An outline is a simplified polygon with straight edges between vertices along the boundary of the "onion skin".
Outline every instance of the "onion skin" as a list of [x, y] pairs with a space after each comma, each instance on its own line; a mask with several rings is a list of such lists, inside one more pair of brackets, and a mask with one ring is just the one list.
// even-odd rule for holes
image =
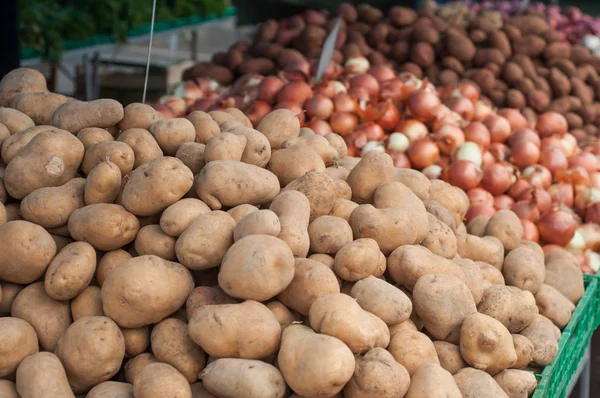
[[482, 177], [481, 169], [477, 165], [465, 160], [459, 160], [452, 163], [445, 171], [445, 178], [450, 184], [458, 187], [466, 191], [477, 187]]
[[564, 247], [570, 242], [574, 235], [577, 226], [573, 215], [564, 210], [556, 209], [548, 212], [541, 217], [537, 224], [539, 231], [541, 240], [547, 243], [554, 244]]
[[441, 102], [438, 96], [434, 93], [420, 89], [408, 97], [407, 107], [411, 114], [423, 121], [429, 121], [434, 119], [438, 113], [438, 109], [441, 105]]
[[439, 149], [437, 145], [432, 141], [426, 138], [424, 139], [418, 140], [411, 143], [407, 152], [408, 157], [413, 167], [420, 170], [435, 163], [439, 157]]
[[471, 206], [476, 205], [485, 205], [488, 207], [493, 207], [494, 203], [494, 198], [492, 194], [485, 190], [481, 188], [474, 188], [467, 191], [467, 195]]
[[495, 163], [486, 167], [483, 171], [483, 177], [481, 181], [481, 187], [491, 193], [492, 195], [497, 196], [506, 192], [510, 187], [512, 183], [511, 180], [511, 170], [506, 166], [499, 163]]
[[348, 135], [355, 130], [358, 124], [358, 117], [354, 113], [338, 111], [333, 113], [330, 119], [330, 124], [332, 131], [342, 136]]
[[525, 219], [533, 222], [537, 222], [540, 217], [540, 213], [535, 204], [535, 203], [526, 200], [522, 200], [515, 203], [511, 206], [511, 210], [521, 219]]
[[315, 118], [324, 120], [329, 119], [333, 112], [334, 108], [334, 104], [332, 100], [323, 95], [318, 94], [310, 98], [304, 103], [304, 107], [306, 111], [307, 118], [311, 119]]
[[574, 192], [573, 188], [571, 184], [563, 183], [558, 183], [553, 185], [548, 188], [548, 192], [551, 196], [552, 204], [562, 204], [568, 207], [572, 207], [574, 203]]

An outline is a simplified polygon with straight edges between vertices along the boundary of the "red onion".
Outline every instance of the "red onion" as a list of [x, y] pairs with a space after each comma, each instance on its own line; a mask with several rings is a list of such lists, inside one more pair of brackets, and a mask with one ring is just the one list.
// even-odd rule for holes
[[258, 126], [263, 117], [270, 112], [271, 112], [272, 108], [267, 102], [259, 100], [255, 100], [248, 105], [244, 110], [244, 112], [251, 122], [254, 127]]

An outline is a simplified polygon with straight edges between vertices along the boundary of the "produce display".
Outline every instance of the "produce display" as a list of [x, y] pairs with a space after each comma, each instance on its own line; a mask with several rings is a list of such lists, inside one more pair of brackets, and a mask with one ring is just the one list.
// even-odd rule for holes
[[[431, 179], [439, 178], [467, 191], [471, 206], [466, 216], [467, 223], [479, 216], [490, 217], [500, 209], [512, 209], [521, 219], [527, 238], [548, 245], [567, 246], [587, 273], [595, 273], [600, 267], [600, 135], [600, 77], [600, 57], [595, 57], [586, 47], [563, 42], [551, 19], [549, 23], [533, 7], [524, 15], [475, 10], [459, 21], [448, 17], [449, 6], [435, 11], [416, 11], [394, 6], [385, 18], [381, 11], [364, 4], [356, 7], [343, 3], [333, 15], [310, 10], [278, 22], [271, 19], [260, 26], [253, 43], [237, 42], [225, 53], [214, 54], [213, 61], [198, 64], [184, 73], [186, 81], [154, 107], [168, 117], [181, 117], [197, 110], [208, 112], [234, 106], [243, 110], [255, 128], [271, 110], [288, 109], [296, 113], [302, 125], [323, 136], [332, 132], [344, 137], [350, 156], [360, 156], [372, 151], [384, 151], [392, 156], [395, 166], [420, 170]], [[340, 14], [344, 19], [333, 58], [322, 81], [315, 83], [315, 68], [325, 36]], [[475, 230], [485, 221], [477, 220], [470, 229]]]
[[[529, 239], [518, 214], [505, 208], [463, 224], [473, 200], [461, 188], [395, 163], [394, 157], [380, 150], [365, 151], [362, 158], [352, 156], [343, 137], [337, 133], [319, 134], [302, 124], [296, 112], [285, 108], [268, 112], [256, 126], [239, 108], [192, 112], [186, 117], [166, 118], [147, 104], [134, 103], [126, 106], [109, 99], [84, 102], [48, 92], [44, 77], [33, 69], [16, 69], [0, 81], [0, 135], [2, 159], [0, 193], [0, 389], [1, 397], [39, 398], [76, 397], [194, 398], [331, 397], [528, 397], [537, 386], [535, 375], [556, 358], [560, 336], [584, 291], [583, 275], [576, 256], [557, 245], [543, 246]], [[423, 89], [408, 96], [427, 96], [435, 94]]]

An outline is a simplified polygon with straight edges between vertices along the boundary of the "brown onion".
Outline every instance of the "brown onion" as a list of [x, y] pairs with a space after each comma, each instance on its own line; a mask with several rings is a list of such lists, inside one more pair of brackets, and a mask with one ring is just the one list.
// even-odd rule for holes
[[428, 135], [429, 131], [425, 124], [415, 119], [406, 119], [398, 124], [395, 129], [395, 131], [401, 132], [406, 135], [410, 142], [425, 138]]
[[385, 137], [385, 133], [380, 125], [374, 122], [363, 122], [357, 127], [356, 132], [365, 132], [368, 141], [383, 141], [384, 137]]
[[343, 136], [348, 134], [354, 131], [358, 124], [358, 117], [354, 113], [341, 111], [337, 111], [332, 114], [329, 122], [332, 130], [336, 133]]
[[595, 203], [586, 209], [585, 216], [584, 218], [586, 223], [591, 223], [600, 224], [600, 203]]
[[433, 164], [438, 160], [439, 156], [439, 149], [437, 145], [432, 141], [426, 138], [418, 140], [411, 143], [408, 149], [407, 154], [411, 163], [415, 169], [422, 169]]
[[306, 82], [302, 81], [293, 81], [286, 84], [281, 88], [276, 97], [278, 103], [287, 102], [291, 102], [296, 103], [302, 105], [305, 101], [313, 96], [313, 93], [311, 88]]
[[520, 168], [524, 168], [536, 164], [540, 158], [540, 150], [533, 142], [525, 140], [521, 140], [511, 147], [511, 155], [509, 159], [511, 163], [515, 165]]
[[453, 97], [448, 100], [446, 104], [451, 110], [459, 115], [464, 120], [468, 122], [472, 120], [474, 116], [474, 109], [473, 102], [468, 99], [468, 98], [460, 96], [461, 97]]
[[278, 93], [284, 85], [283, 81], [277, 77], [273, 76], [267, 76], [259, 83], [258, 88], [257, 99], [265, 102], [270, 105], [274, 104]]
[[321, 95], [316, 95], [304, 102], [304, 107], [306, 111], [307, 118], [311, 119], [315, 118], [320, 119], [328, 119], [332, 114], [334, 109], [334, 105], [333, 101], [325, 96]]
[[573, 188], [571, 184], [563, 183], [558, 183], [550, 186], [547, 190], [551, 198], [553, 204], [562, 204], [568, 207], [572, 207], [574, 203], [574, 192]]
[[386, 65], [379, 65], [377, 66], [372, 66], [369, 71], [370, 74], [381, 84], [390, 80], [395, 79], [395, 74], [394, 70], [390, 67]]
[[550, 172], [546, 167], [539, 165], [534, 165], [526, 168], [521, 174], [522, 178], [529, 182], [533, 186], [548, 188], [552, 182], [552, 176]]
[[571, 214], [565, 210], [555, 209], [548, 212], [542, 216], [537, 224], [541, 239], [545, 242], [562, 246], [567, 245], [575, 233], [576, 226], [576, 221], [572, 214]]
[[[178, 117], [174, 111], [168, 106], [164, 104], [158, 104], [154, 105], [154, 109], [158, 112], [162, 114], [165, 118], [173, 118]], [[201, 110], [208, 109], [208, 105], [206, 108], [202, 107], [199, 106], [204, 104], [201, 99], [194, 104], [193, 107], [194, 110]], [[211, 105], [215, 102], [211, 102], [210, 105]], [[198, 103], [198, 105], [195, 104]]]
[[451, 125], [444, 125], [433, 133], [430, 138], [437, 144], [439, 148], [441, 153], [445, 155], [449, 155], [458, 147], [464, 143], [465, 139], [463, 131], [459, 128]]
[[523, 193], [527, 191], [532, 187], [530, 183], [527, 181], [523, 179], [518, 179], [510, 188], [508, 192], [509, 196], [511, 196], [513, 199], [518, 200]]
[[384, 102], [377, 105], [376, 110], [379, 112], [380, 116], [377, 120], [377, 122], [383, 129], [387, 133], [393, 132], [400, 120], [400, 113], [397, 107], [390, 102]]
[[313, 130], [315, 134], [322, 136], [324, 136], [330, 133], [332, 133], [332, 130], [330, 126], [326, 121], [318, 119], [311, 119], [305, 126]]
[[546, 168], [553, 174], [560, 170], [566, 170], [568, 166], [568, 162], [564, 152], [557, 148], [553, 147], [546, 147], [540, 154], [539, 163]]
[[349, 94], [345, 93], [337, 93], [333, 98], [334, 107], [336, 112], [340, 111], [343, 112], [355, 112], [357, 108], [357, 104], [356, 100], [352, 98]]
[[500, 163], [494, 163], [484, 168], [483, 173], [483, 177], [481, 181], [481, 187], [495, 196], [502, 194], [508, 190], [512, 183], [512, 173], [509, 167]]
[[446, 181], [453, 185], [458, 187], [466, 191], [475, 188], [479, 183], [481, 181], [482, 175], [481, 169], [476, 165], [466, 160], [459, 160], [454, 162], [446, 169], [444, 173]]
[[533, 222], [537, 222], [540, 218], [540, 214], [539, 210], [534, 203], [526, 200], [516, 201], [511, 207], [511, 210], [521, 219], [526, 219]]
[[349, 95], [356, 100], [359, 105], [364, 107], [367, 103], [371, 101], [369, 94], [366, 88], [360, 87], [351, 87], [348, 91], [348, 95]]
[[529, 123], [523, 115], [518, 109], [505, 108], [498, 111], [497, 114], [507, 119], [509, 122], [512, 131], [521, 128], [525, 128], [529, 127]]
[[555, 175], [555, 179], [559, 182], [569, 183], [574, 187], [577, 192], [581, 190], [586, 188], [591, 185], [590, 177], [587, 171], [582, 167], [577, 166], [570, 169], [557, 171]]
[[535, 242], [539, 242], [539, 231], [537, 227], [532, 221], [524, 219], [520, 219], [523, 227], [524, 234], [522, 239], [531, 241]]
[[582, 151], [568, 158], [568, 167], [571, 168], [578, 166], [582, 167], [589, 173], [595, 173], [598, 169], [600, 165], [598, 164], [598, 160], [591, 152]]
[[396, 79], [392, 79], [381, 83], [380, 97], [383, 101], [390, 99], [394, 101], [400, 100], [402, 94], [401, 90], [403, 86], [403, 84], [400, 80]]
[[534, 144], [539, 148], [541, 147], [541, 141], [537, 133], [533, 130], [529, 128], [517, 128], [514, 132], [508, 139], [508, 145], [512, 147], [518, 142], [522, 140], [528, 141]]
[[272, 109], [270, 105], [266, 101], [256, 100], [251, 102], [248, 106], [244, 108], [244, 112], [251, 122], [254, 127], [257, 127], [263, 117], [267, 115]]
[[514, 203], [514, 201], [510, 196], [506, 195], [501, 195], [494, 197], [494, 207], [498, 210], [506, 210], [511, 208]]
[[584, 213], [585, 209], [595, 204], [600, 202], [600, 190], [595, 188], [585, 188], [576, 194], [574, 202], [575, 209], [579, 210], [578, 211], [580, 215]]
[[490, 145], [489, 149], [489, 153], [493, 154], [494, 159], [499, 162], [507, 160], [508, 157], [510, 152], [508, 147], [505, 144], [497, 142], [492, 142]]
[[538, 187], [530, 187], [522, 192], [518, 197], [517, 200], [522, 200], [529, 201], [535, 204], [541, 214], [543, 214], [549, 210], [550, 210], [552, 203], [552, 199], [549, 193], [545, 189]]
[[489, 117], [492, 113], [492, 109], [488, 105], [483, 102], [479, 100], [474, 102], [474, 111], [473, 120], [476, 121], [482, 121]]
[[568, 123], [565, 117], [561, 114], [557, 112], [553, 111], [549, 111], [540, 115], [537, 120], [535, 127], [540, 137], [547, 137], [553, 135], [557, 135], [562, 136], [568, 132]]
[[[185, 115], [187, 110], [188, 106], [183, 98], [172, 96], [164, 96], [159, 99], [159, 104], [167, 106], [172, 112], [176, 117], [181, 117]], [[164, 109], [160, 107], [159, 112], [160, 112]], [[195, 102], [201, 101], [203, 99], [200, 99]]]
[[460, 83], [459, 83], [457, 88], [460, 94], [461, 95], [467, 98], [472, 102], [478, 101], [480, 93], [478, 86], [471, 82], [465, 81]]
[[500, 143], [504, 143], [511, 133], [511, 127], [509, 121], [505, 118], [501, 116], [495, 115], [491, 115], [483, 121], [490, 133], [491, 142]]
[[491, 139], [489, 131], [486, 126], [482, 123], [477, 121], [473, 121], [466, 126], [463, 130], [465, 138], [465, 141], [475, 142], [479, 145], [483, 152], [487, 151], [489, 147]]
[[379, 99], [380, 85], [378, 81], [371, 75], [366, 73], [364, 74], [360, 74], [351, 78], [349, 82], [351, 88], [364, 88], [367, 92], [371, 101], [375, 102]]
[[468, 190], [467, 194], [471, 206], [480, 204], [485, 205], [489, 207], [493, 207], [494, 203], [494, 198], [492, 194], [485, 190], [481, 188], [475, 188]]
[[486, 216], [490, 217], [494, 215], [496, 211], [493, 207], [485, 205], [471, 205], [465, 215], [465, 220], [463, 221], [467, 224], [476, 217], [481, 216]]
[[438, 109], [441, 104], [439, 97], [434, 93], [421, 89], [420, 89], [408, 97], [407, 107], [411, 114], [417, 118], [424, 121], [429, 121], [435, 118], [438, 113]]
[[482, 166], [485, 167], [496, 162], [496, 160], [492, 154], [488, 151], [487, 151], [482, 154]]

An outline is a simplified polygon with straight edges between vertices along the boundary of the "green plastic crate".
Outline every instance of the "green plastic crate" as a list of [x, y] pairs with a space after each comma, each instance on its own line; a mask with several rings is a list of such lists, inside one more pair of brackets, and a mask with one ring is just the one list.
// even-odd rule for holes
[[599, 278], [594, 276], [584, 275], [585, 292], [562, 335], [559, 341], [558, 353], [554, 361], [549, 365], [545, 367], [541, 375], [536, 375], [538, 379], [538, 386], [532, 398], [565, 398], [570, 384], [580, 364], [586, 350], [591, 340], [592, 335], [600, 322], [599, 306], [600, 298]]

